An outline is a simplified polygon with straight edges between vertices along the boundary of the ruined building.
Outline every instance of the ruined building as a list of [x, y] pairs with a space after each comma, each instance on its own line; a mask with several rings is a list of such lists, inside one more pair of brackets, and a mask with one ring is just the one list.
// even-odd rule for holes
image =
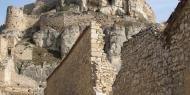
[[0, 26], [0, 95], [190, 95], [189, 68], [189, 35], [189, 16], [190, 0], [181, 0], [173, 13], [166, 23], [156, 23], [154, 13], [148, 4], [143, 0], [37, 0], [35, 3], [28, 4], [21, 8], [17, 8], [12, 6], [8, 7], [6, 21], [4, 25]]

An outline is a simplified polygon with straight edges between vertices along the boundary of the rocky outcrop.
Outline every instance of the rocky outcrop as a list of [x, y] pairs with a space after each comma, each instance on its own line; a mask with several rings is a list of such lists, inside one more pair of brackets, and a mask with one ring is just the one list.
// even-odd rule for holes
[[105, 42], [106, 40], [105, 46], [105, 50], [107, 54], [108, 58], [110, 61], [114, 66], [117, 70], [118, 72], [120, 69], [121, 62], [120, 59], [121, 47], [123, 46], [123, 42], [125, 42], [127, 40], [125, 28], [124, 26], [120, 26], [115, 24], [112, 28], [111, 26], [111, 29], [105, 29], [104, 34], [105, 32]]
[[155, 22], [155, 20], [156, 18], [154, 13], [150, 6], [143, 0], [128, 0], [128, 2], [126, 6], [128, 6], [129, 7], [128, 12], [131, 16], [136, 18], [140, 20], [144, 20], [143, 19], [153, 22]]
[[45, 27], [47, 28], [43, 28], [43, 29], [39, 31], [34, 33], [33, 38], [34, 41], [36, 45], [43, 48], [47, 48], [51, 50], [59, 51], [59, 47], [58, 40], [60, 33], [60, 32], [53, 29], [49, 27]]
[[90, 11], [99, 11], [107, 15], [112, 15], [125, 16], [127, 15], [135, 18], [138, 19], [142, 20], [142, 19], [146, 20], [150, 22], [155, 22], [155, 15], [153, 11], [149, 5], [143, 0], [95, 0], [97, 1], [91, 0], [56, 0], [50, 1], [52, 0], [45, 0], [45, 5], [43, 3], [41, 2], [37, 3], [40, 5], [36, 6], [35, 10], [38, 11], [39, 8], [40, 12], [43, 12], [43, 7], [45, 9], [45, 12], [49, 11], [53, 8], [54, 8], [53, 6], [57, 7], [58, 11], [68, 10], [69, 8], [78, 6], [79, 10], [77, 9], [79, 11], [77, 12]]
[[80, 29], [80, 27], [76, 25], [77, 26], [73, 26], [67, 27], [61, 35], [61, 53], [63, 59], [70, 50], [73, 45], [79, 36], [81, 32]]
[[[97, 81], [96, 81], [98, 85], [96, 89], [93, 89], [103, 93], [105, 89], [108, 93], [112, 90], [111, 86], [113, 83], [115, 76], [120, 69], [121, 63], [120, 54], [121, 56], [121, 48], [124, 42], [130, 39], [142, 29], [150, 22], [154, 22], [154, 15], [152, 11], [146, 3], [142, 0], [102, 0], [37, 0], [36, 3], [26, 5], [23, 9], [18, 9], [13, 7], [9, 7], [7, 17], [7, 22], [4, 30], [4, 27], [0, 28], [1, 33], [0, 36], [0, 60], [4, 60], [10, 55], [15, 59], [13, 60], [15, 68], [15, 74], [19, 76], [25, 76], [19, 80], [26, 79], [31, 79], [31, 83], [35, 82], [36, 86], [30, 89], [23, 89], [25, 90], [29, 90], [37, 95], [44, 95], [43, 91], [46, 86], [46, 79], [54, 70], [60, 62], [60, 60], [66, 58], [69, 52], [80, 35], [89, 27], [92, 20], [100, 24], [97, 30], [103, 32], [104, 34], [100, 33], [101, 40], [106, 43], [101, 43], [101, 51], [100, 51], [103, 55], [96, 58], [95, 56], [93, 63], [98, 71], [94, 70], [97, 75]], [[4, 73], [3, 68], [6, 68], [6, 62], [2, 61], [0, 64], [0, 70]], [[30, 83], [25, 82], [21, 89], [30, 86]], [[100, 59], [104, 61], [105, 64], [100, 64]], [[0, 77], [0, 82], [4, 83], [4, 77], [2, 80]], [[108, 87], [106, 81], [110, 81]], [[108, 75], [112, 78], [107, 78]], [[103, 39], [103, 34], [105, 36]], [[17, 87], [20, 89], [20, 86]]]

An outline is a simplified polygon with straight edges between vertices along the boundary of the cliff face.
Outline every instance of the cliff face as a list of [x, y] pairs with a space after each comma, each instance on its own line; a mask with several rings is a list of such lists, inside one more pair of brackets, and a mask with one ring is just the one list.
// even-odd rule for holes
[[[64, 59], [79, 36], [86, 28], [90, 26], [91, 21], [95, 21], [101, 25], [101, 29], [105, 36], [103, 39], [105, 42], [103, 45], [104, 59], [107, 59], [107, 63], [109, 63], [112, 65], [104, 65], [109, 67], [113, 67], [115, 75], [120, 70], [121, 62], [120, 56], [121, 54], [121, 48], [124, 42], [133, 37], [131, 36], [137, 34], [140, 30], [145, 28], [153, 22], [155, 22], [155, 16], [148, 4], [146, 4], [144, 0], [39, 0], [35, 3], [29, 4], [20, 9], [13, 7], [8, 7], [7, 17], [5, 25], [0, 27], [1, 34], [0, 35], [0, 75], [4, 76], [0, 78], [0, 94], [3, 93], [6, 95], [21, 93], [28, 95], [43, 95], [43, 91], [46, 86], [46, 79], [58, 65], [62, 59]], [[98, 76], [100, 80], [103, 77]], [[108, 86], [109, 90], [112, 88]], [[115, 76], [114, 74], [113, 80]]]

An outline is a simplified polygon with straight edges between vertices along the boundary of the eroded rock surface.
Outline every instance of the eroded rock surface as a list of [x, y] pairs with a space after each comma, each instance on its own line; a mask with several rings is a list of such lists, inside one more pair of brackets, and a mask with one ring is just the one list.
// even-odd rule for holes
[[[35, 3], [29, 4], [20, 9], [19, 8], [11, 7], [8, 8], [7, 21], [4, 26], [0, 26], [0, 61], [1, 59], [0, 67], [2, 78], [1, 76], [0, 81], [3, 85], [5, 81], [4, 75], [11, 73], [9, 72], [4, 72], [9, 60], [6, 61], [7, 57], [11, 57], [15, 67], [10, 70], [16, 72], [11, 74], [18, 76], [19, 79], [24, 80], [30, 80], [36, 83], [35, 88], [33, 85], [29, 88], [23, 88], [31, 84], [26, 82], [22, 86], [18, 85], [12, 88], [14, 81], [10, 81], [11, 84], [7, 86], [2, 85], [2, 89], [6, 89], [11, 87], [11, 90], [0, 90], [0, 94], [2, 92], [10, 93], [15, 92], [14, 89], [19, 92], [27, 93], [27, 94], [33, 93], [36, 95], [44, 95], [43, 91], [46, 86], [46, 79], [54, 70], [59, 64], [67, 55], [75, 43], [78, 38], [90, 25], [91, 21], [96, 21], [102, 26], [98, 28], [103, 31], [105, 37], [103, 38], [105, 42], [102, 46], [104, 56], [105, 57], [101, 59], [106, 59], [108, 64], [100, 65], [100, 64], [96, 66], [102, 68], [107, 68], [107, 70], [113, 71], [112, 83], [115, 77], [115, 76], [120, 69], [121, 63], [120, 54], [121, 56], [121, 48], [124, 42], [131, 38], [136, 34], [142, 29], [146, 28], [147, 24], [150, 24], [155, 21], [155, 16], [149, 5], [144, 2], [144, 0], [37, 0]], [[105, 75], [103, 69], [100, 73], [100, 75]], [[98, 76], [101, 79], [106, 80], [108, 79]], [[111, 85], [105, 89], [109, 88], [111, 91]], [[104, 89], [102, 85], [101, 89]], [[23, 91], [18, 89], [23, 89]], [[110, 74], [106, 74], [110, 76]], [[103, 83], [103, 85], [107, 83]]]

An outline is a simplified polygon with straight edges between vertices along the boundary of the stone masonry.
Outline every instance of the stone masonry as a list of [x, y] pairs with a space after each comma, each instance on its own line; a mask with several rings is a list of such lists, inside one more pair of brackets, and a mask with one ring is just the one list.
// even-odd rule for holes
[[36, 17], [28, 16], [25, 14], [24, 13], [23, 9], [21, 9], [11, 6], [10, 5], [7, 9], [6, 25], [6, 29], [16, 29], [18, 31], [24, 31], [29, 28], [31, 27], [36, 23], [37, 19]]
[[95, 84], [94, 90], [96, 91], [96, 95], [100, 94], [101, 95], [108, 95], [112, 93], [112, 85], [115, 79], [116, 71], [115, 67], [111, 64], [106, 55], [106, 53], [104, 53], [104, 45], [105, 43], [103, 38], [105, 35], [103, 34], [103, 30], [101, 29], [101, 25], [96, 23], [92, 22], [91, 27], [91, 32], [91, 62], [93, 71], [93, 75]]
[[5, 24], [0, 27], [0, 95], [85, 95], [190, 95], [190, 71], [189, 64], [190, 60], [189, 27], [189, 18], [190, 0], [181, 0], [176, 9], [167, 22], [162, 24], [156, 24], [154, 12], [144, 0], [36, 0], [36, 2], [23, 6], [23, 8], [18, 8], [11, 6], [7, 8], [7, 16]]
[[190, 24], [189, 20], [190, 14], [190, 0], [182, 0], [178, 5], [174, 13], [173, 13], [168, 21], [168, 24], [164, 32], [154, 31], [156, 30], [149, 31], [145, 30], [135, 36], [127, 42], [124, 43], [124, 47], [122, 49], [122, 61], [123, 63], [121, 71], [119, 73], [113, 86], [114, 95], [190, 95], [190, 86], [189, 88], [190, 81], [190, 77], [189, 79], [190, 73], [189, 67], [190, 57], [190, 52], [189, 47], [190, 49], [189, 37], [190, 37], [189, 33], [190, 29], [189, 30]]
[[[77, 44], [74, 45], [67, 56], [65, 57], [63, 61], [54, 71], [49, 77], [47, 80], [47, 87], [45, 90], [45, 95], [60, 95], [64, 94], [69, 95], [92, 95], [94, 94], [93, 89], [92, 73], [90, 59], [90, 38], [89, 40], [90, 33], [86, 30], [79, 38], [79, 40], [77, 40]], [[61, 75], [61, 76], [59, 75], [60, 73]]]
[[[103, 50], [104, 45], [104, 41], [103, 39], [104, 35], [102, 29], [101, 31], [100, 25], [94, 22], [92, 22], [91, 26], [92, 27], [87, 29], [87, 30], [83, 32], [73, 47], [70, 52], [63, 61], [55, 70], [50, 76], [47, 80], [47, 87], [45, 90], [45, 95], [59, 95], [63, 94], [70, 95], [109, 95], [110, 92], [111, 94], [112, 89], [112, 85], [115, 78], [115, 70], [109, 62]], [[59, 75], [61, 74], [62, 76]]]

